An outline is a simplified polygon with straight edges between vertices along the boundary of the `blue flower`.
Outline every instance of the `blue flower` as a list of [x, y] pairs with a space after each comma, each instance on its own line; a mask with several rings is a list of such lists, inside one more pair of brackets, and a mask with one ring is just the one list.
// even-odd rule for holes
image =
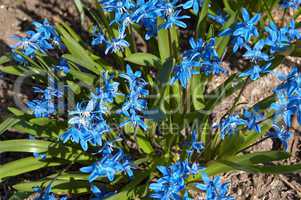
[[288, 147], [288, 143], [289, 141], [292, 137], [293, 136], [291, 132], [288, 130], [284, 128], [281, 129], [278, 125], [274, 124], [273, 125], [273, 131], [271, 131], [268, 133], [268, 137], [269, 136], [273, 138], [279, 139], [282, 144], [285, 150], [286, 149], [287, 151]]
[[141, 115], [139, 115], [147, 110], [147, 102], [143, 97], [147, 96], [150, 92], [144, 88], [148, 85], [147, 84], [144, 79], [141, 78], [141, 72], [139, 71], [133, 72], [133, 71], [129, 65], [127, 65], [126, 69], [126, 73], [121, 73], [120, 76], [128, 81], [130, 92], [126, 97], [126, 100], [122, 106], [121, 110], [118, 111], [119, 114], [122, 114], [128, 119], [123, 122], [119, 125], [122, 127], [129, 123], [130, 123], [135, 127], [139, 126], [145, 130], [147, 129], [147, 127]]
[[92, 31], [93, 37], [93, 39], [91, 43], [92, 46], [97, 46], [101, 44], [106, 43], [106, 39], [103, 33], [95, 26], [93, 28], [93, 33]]
[[204, 146], [202, 142], [197, 140], [197, 132], [198, 131], [194, 130], [192, 132], [192, 139], [191, 144], [188, 150], [187, 151], [189, 156], [191, 156], [195, 150], [198, 154], [199, 153], [204, 149]]
[[17, 43], [13, 45], [9, 46], [12, 48], [13, 54], [14, 57], [16, 61], [22, 63], [26, 63], [27, 61], [20, 55], [16, 52], [16, 50], [20, 51], [26, 56], [30, 58], [34, 58], [36, 53], [36, 51], [40, 50], [40, 46], [38, 45], [37, 40], [39, 39], [40, 35], [39, 33], [35, 33], [31, 31], [27, 31], [29, 32], [26, 32], [26, 36], [23, 37], [15, 35], [15, 36], [11, 37], [18, 42]]
[[43, 100], [35, 100], [29, 101], [26, 103], [27, 107], [31, 110], [36, 118], [39, 118], [48, 117], [54, 113], [55, 113], [55, 106], [53, 102], [52, 101], [41, 99]]
[[179, 64], [174, 67], [174, 74], [170, 81], [170, 84], [173, 84], [178, 80], [182, 86], [182, 87], [186, 88], [189, 81], [193, 74], [194, 75], [199, 74], [199, 71], [198, 71], [192, 68], [195, 67], [200, 67], [200, 63], [187, 60], [184, 60]]
[[227, 16], [223, 15], [223, 13], [219, 10], [217, 13], [217, 15], [213, 15], [209, 13], [208, 16], [208, 18], [221, 25], [224, 25], [225, 24], [227, 20]]
[[301, 88], [301, 75], [299, 70], [297, 67], [293, 67], [289, 74], [286, 76], [282, 74], [283, 73], [277, 75], [278, 79], [282, 81], [283, 83], [278, 86], [277, 87], [275, 90], [276, 94], [279, 91], [283, 90], [290, 96], [294, 95], [299, 88]]
[[67, 61], [68, 60], [62, 59], [61, 59], [58, 65], [55, 66], [55, 69], [58, 71], [64, 72], [65, 74], [69, 73], [70, 69], [69, 65]]
[[184, 190], [186, 186], [185, 183], [185, 178], [186, 178], [190, 175], [189, 171], [188, 164], [187, 162], [180, 162], [180, 161], [168, 167], [162, 166], [158, 166], [157, 169], [161, 172], [162, 176], [162, 177], [157, 180], [156, 181], [156, 182], [150, 184], [149, 187], [154, 193], [149, 196], [154, 199], [175, 200], [181, 199], [180, 192]]
[[230, 135], [230, 136], [236, 133], [237, 133], [238, 129], [239, 126], [246, 125], [246, 121], [242, 119], [237, 115], [230, 115], [230, 116], [222, 120], [219, 126], [220, 128], [220, 136], [223, 141], [226, 136]]
[[113, 12], [118, 15], [119, 14], [121, 14], [125, 12], [133, 7], [134, 7], [134, 3], [130, 0], [99, 0], [99, 2], [104, 10], [108, 12]]
[[132, 164], [128, 161], [124, 154], [122, 150], [119, 150], [118, 152], [113, 155], [109, 155], [107, 154], [100, 160], [92, 164], [91, 166], [83, 167], [80, 170], [81, 172], [90, 174], [89, 178], [89, 182], [92, 182], [99, 177], [107, 177], [110, 182], [112, 182], [117, 174], [124, 172], [130, 177], [134, 176], [133, 175], [132, 168], [133, 168]]
[[45, 50], [52, 49], [54, 48], [53, 45], [58, 47], [62, 47], [61, 39], [60, 37], [53, 26], [51, 25], [47, 19], [44, 19], [43, 23], [36, 22], [32, 22], [35, 27], [36, 32], [37, 32], [41, 34], [40, 46]]
[[15, 44], [10, 46], [12, 49], [13, 54], [13, 58], [18, 62], [22, 63], [23, 64], [27, 63], [26, 59], [25, 59], [20, 55], [16, 52], [19, 51], [29, 58], [33, 59], [38, 51], [44, 54], [45, 54], [50, 50], [54, 49], [56, 47], [62, 48], [63, 46], [60, 37], [55, 30], [55, 28], [51, 25], [49, 23], [47, 19], [46, 19], [42, 22], [44, 23], [32, 22], [35, 27], [35, 31], [27, 31], [25, 36], [16, 36], [12, 37], [18, 42]]
[[252, 80], [256, 80], [259, 79], [261, 74], [269, 73], [270, 72], [269, 68], [271, 65], [271, 63], [270, 63], [266, 64], [266, 65], [262, 67], [258, 65], [255, 65], [253, 66], [249, 69], [244, 72], [240, 73], [239, 77], [248, 77]]
[[295, 10], [299, 9], [301, 2], [301, 0], [282, 0], [280, 5], [282, 6], [280, 7], [287, 9], [287, 8], [291, 8]]
[[190, 18], [190, 17], [186, 15], [180, 16], [179, 16], [181, 11], [180, 10], [176, 10], [178, 11], [173, 12], [168, 16], [167, 17], [166, 21], [158, 27], [160, 28], [158, 29], [168, 29], [172, 27], [174, 25], [182, 28], [186, 28], [188, 26], [183, 22], [181, 20]]
[[110, 127], [109, 126], [104, 118], [103, 114], [108, 112], [106, 105], [101, 100], [97, 100], [92, 98], [85, 107], [81, 104], [77, 104], [76, 109], [73, 111], [69, 112], [69, 115], [72, 116], [68, 122], [71, 127], [65, 133], [60, 136], [64, 143], [70, 140], [75, 143], [79, 143], [85, 152], [88, 148], [88, 142], [94, 145], [102, 146], [102, 136], [110, 131]]
[[250, 41], [252, 36], [256, 37], [260, 36], [259, 35], [256, 25], [257, 23], [260, 19], [260, 14], [255, 14], [251, 19], [248, 11], [244, 8], [243, 7], [242, 12], [243, 22], [240, 22], [236, 24], [233, 28], [230, 28], [226, 29], [219, 34], [221, 36], [233, 35], [232, 43], [234, 44], [234, 48], [233, 51], [234, 53], [240, 48]]
[[246, 40], [244, 41], [250, 41], [251, 37], [253, 36], [258, 37], [259, 34], [255, 25], [260, 19], [260, 14], [255, 14], [251, 19], [248, 11], [244, 8], [243, 7], [242, 12], [243, 22], [237, 24], [236, 28], [233, 32], [233, 36], [242, 37]]
[[230, 196], [228, 191], [229, 185], [228, 183], [222, 183], [221, 178], [220, 176], [215, 176], [212, 181], [205, 172], [201, 172], [202, 178], [204, 182], [204, 184], [197, 183], [196, 186], [196, 187], [202, 191], [206, 192], [206, 200], [233, 200], [235, 199], [231, 196]]
[[[186, 50], [183, 54], [183, 61], [179, 64], [174, 67], [174, 73], [175, 75], [171, 78], [170, 83], [173, 84], [177, 80], [179, 80], [182, 86], [182, 87], [186, 88], [189, 81], [192, 75], [199, 74], [201, 70], [203, 72], [208, 76], [209, 74], [217, 75], [221, 73], [225, 73], [226, 71], [221, 65], [221, 61], [215, 48], [215, 39], [211, 38], [208, 42], [204, 42], [201, 38], [196, 40], [196, 41], [192, 38], [190, 38], [189, 41], [191, 49]], [[200, 71], [194, 69], [194, 67], [199, 67]]]
[[183, 53], [184, 60], [186, 57], [187, 59], [196, 61], [202, 58], [203, 50], [205, 43], [202, 38], [199, 39], [195, 41], [193, 37], [192, 36], [189, 40], [189, 42], [191, 49], [188, 50]]
[[60, 137], [64, 143], [70, 140], [73, 142], [80, 144], [85, 152], [88, 148], [88, 143], [95, 145], [102, 146], [103, 142], [103, 135], [107, 133], [111, 130], [105, 119], [105, 114], [109, 113], [108, 104], [113, 102], [113, 100], [117, 94], [119, 83], [112, 81], [113, 77], [108, 75], [108, 73], [103, 73], [103, 87], [97, 89], [95, 94], [91, 94], [91, 98], [87, 104], [78, 103], [75, 110], [68, 113], [72, 117], [68, 122], [71, 127], [63, 134]]
[[44, 189], [46, 190], [43, 190], [39, 187], [34, 187], [33, 191], [39, 193], [39, 195], [33, 199], [36, 200], [56, 200], [56, 199], [55, 195], [51, 192], [51, 186], [50, 184]]
[[100, 190], [97, 186], [93, 185], [91, 187], [91, 192], [93, 193], [94, 197], [93, 197], [89, 200], [102, 200], [107, 198], [110, 197], [110, 196], [115, 194], [115, 192], [106, 192], [106, 193]]
[[290, 40], [288, 37], [288, 30], [286, 27], [279, 29], [275, 23], [271, 22], [270, 23], [268, 27], [265, 27], [265, 31], [269, 34], [265, 41], [265, 44], [269, 46], [270, 46], [270, 52], [273, 53], [285, 50], [289, 45], [290, 44]]
[[214, 75], [218, 75], [222, 73], [226, 73], [227, 72], [221, 65], [221, 64], [220, 60], [215, 60], [217, 61], [206, 61], [202, 62], [201, 66], [202, 64], [201, 71], [203, 71], [207, 77], [208, 76], [211, 74]]
[[263, 52], [262, 51], [263, 48], [265, 44], [265, 41], [263, 40], [259, 40], [254, 46], [252, 49], [250, 46], [246, 45], [245, 46], [247, 50], [243, 56], [247, 59], [249, 59], [253, 62], [264, 61], [268, 61], [270, 60], [269, 55]]
[[202, 70], [205, 74], [207, 76], [211, 74], [214, 75], [218, 75], [222, 73], [226, 73], [226, 71], [221, 65], [221, 61], [215, 48], [215, 38], [210, 38], [209, 40], [204, 46], [202, 50], [202, 54], [200, 64], [201, 62], [201, 72]]
[[111, 103], [112, 103], [114, 99], [117, 95], [121, 95], [122, 94], [118, 93], [119, 83], [113, 81], [114, 76], [113, 75], [109, 75], [108, 72], [104, 72], [103, 74], [102, 72], [103, 85], [103, 89], [98, 88], [96, 94], [97, 96], [97, 93], [100, 98], [102, 96], [104, 101]]
[[260, 113], [258, 113], [254, 110], [255, 111], [249, 111], [246, 109], [244, 109], [243, 115], [243, 119], [245, 120], [247, 124], [247, 128], [250, 130], [254, 130], [258, 133], [262, 132], [261, 131], [261, 128], [259, 123], [262, 119], [263, 121], [264, 115]]
[[186, 9], [188, 9], [193, 8], [193, 12], [196, 14], [200, 13], [199, 12], [199, 9], [202, 5], [203, 4], [203, 0], [190, 0], [186, 1], [183, 5], [183, 8]]
[[289, 38], [292, 42], [292, 40], [297, 40], [301, 39], [301, 35], [299, 30], [295, 28], [295, 21], [292, 19], [289, 24], [288, 29], [288, 30], [287, 34]]
[[294, 112], [294, 107], [291, 107], [289, 103], [289, 100], [286, 94], [282, 91], [276, 91], [277, 97], [277, 102], [271, 104], [271, 109], [275, 110], [275, 114], [276, 118], [282, 118], [285, 123], [288, 127], [291, 127], [291, 123], [292, 115], [293, 117], [295, 110]]
[[107, 41], [106, 47], [105, 54], [112, 53], [116, 53], [120, 51], [124, 51], [124, 48], [126, 48], [130, 46], [128, 42], [124, 39], [125, 37], [125, 35], [121, 35], [117, 38], [113, 38], [112, 41], [108, 42]]
[[56, 83], [52, 82], [54, 80], [50, 80], [50, 82], [51, 86], [49, 86], [45, 89], [43, 89], [36, 87], [33, 88], [34, 93], [38, 93], [42, 96], [41, 97], [40, 99], [35, 99], [27, 102], [26, 104], [28, 108], [32, 111], [36, 118], [47, 117], [51, 116], [50, 115], [55, 113], [56, 109], [54, 102], [54, 97], [55, 97], [59, 98], [63, 96], [63, 94], [60, 90], [55, 88], [53, 84], [55, 84]]

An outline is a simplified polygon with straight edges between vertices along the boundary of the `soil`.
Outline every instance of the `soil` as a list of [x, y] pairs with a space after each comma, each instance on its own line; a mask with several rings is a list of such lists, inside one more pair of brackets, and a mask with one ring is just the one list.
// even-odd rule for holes
[[[72, 0], [0, 0], [0, 56], [9, 50], [9, 46], [15, 42], [10, 38], [13, 34], [20, 33], [30, 27], [33, 20], [40, 20], [47, 17], [50, 21], [55, 22], [60, 20], [67, 21], [72, 24], [75, 28], [80, 26], [80, 20]], [[231, 183], [231, 193], [236, 199], [241, 200], [249, 199], [252, 200], [273, 200], [277, 199], [282, 200], [288, 200], [301, 199], [301, 174], [277, 175], [250, 174], [244, 172], [228, 173], [224, 175]], [[269, 75], [253, 83], [247, 87], [240, 100], [245, 105], [252, 105], [271, 94], [272, 90], [279, 82], [274, 76]], [[0, 74], [0, 117], [4, 114], [7, 107], [12, 104], [11, 97], [15, 95], [12, 91], [12, 78]], [[290, 151], [293, 157], [284, 162], [287, 164], [293, 164], [301, 161], [301, 152], [300, 154], [301, 140], [300, 135], [296, 131], [293, 142], [290, 146]], [[224, 101], [215, 111], [217, 119], [221, 117], [227, 110], [231, 106], [236, 94], [224, 100]], [[290, 67], [295, 65], [300, 66], [301, 60], [294, 58], [289, 58], [278, 70], [285, 72], [289, 71]], [[276, 148], [275, 141], [268, 140], [255, 147], [257, 149], [268, 150]], [[214, 88], [226, 79], [222, 76], [215, 79], [210, 87]], [[228, 63], [224, 63], [228, 68], [231, 74], [235, 71]], [[6, 199], [6, 196], [2, 196], [0, 199]]]

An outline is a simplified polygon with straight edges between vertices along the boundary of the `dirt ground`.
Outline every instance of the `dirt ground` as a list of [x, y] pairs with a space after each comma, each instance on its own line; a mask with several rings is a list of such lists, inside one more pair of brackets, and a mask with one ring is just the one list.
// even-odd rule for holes
[[[13, 40], [10, 38], [12, 34], [20, 33], [25, 30], [30, 26], [32, 20], [39, 20], [45, 18], [55, 21], [61, 20], [68, 21], [75, 26], [79, 26], [80, 22], [72, 0], [0, 0], [0, 56], [9, 50], [9, 45], [13, 44]], [[224, 175], [231, 181], [231, 193], [239, 200], [243, 200], [247, 199], [254, 200], [293, 200], [301, 199], [301, 174], [279, 175], [272, 175], [250, 174], [242, 172], [238, 172]], [[248, 86], [240, 101], [249, 105], [251, 105], [272, 93], [272, 88], [280, 83], [272, 75], [268, 75], [260, 80]], [[10, 97], [14, 95], [11, 91], [11, 85], [7, 78], [0, 75], [0, 116], [11, 103]], [[286, 161], [286, 164], [292, 164], [301, 161], [301, 155], [300, 151], [301, 143], [300, 134], [295, 133], [294, 140], [290, 146], [292, 158]], [[217, 115], [222, 115], [231, 104], [235, 97], [235, 95], [226, 99], [215, 111]], [[301, 59], [289, 58], [279, 70], [287, 72], [291, 66], [297, 65], [300, 66]], [[267, 140], [259, 146], [254, 147], [267, 150], [275, 148], [275, 144], [272, 140]], [[214, 80], [212, 87], [216, 86], [225, 80], [225, 77], [220, 76]], [[230, 65], [229, 69], [233, 72]]]

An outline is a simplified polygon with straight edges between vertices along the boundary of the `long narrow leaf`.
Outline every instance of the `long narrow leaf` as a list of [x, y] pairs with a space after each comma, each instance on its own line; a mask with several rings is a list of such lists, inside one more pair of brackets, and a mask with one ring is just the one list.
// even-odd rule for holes
[[0, 166], [0, 180], [7, 177], [20, 175], [21, 174], [29, 172], [40, 169], [46, 167], [57, 166], [62, 164], [62, 162], [52, 161], [54, 162], [46, 162], [38, 160], [33, 157], [29, 157], [25, 158], [10, 162], [6, 164]]
[[1, 135], [6, 131], [11, 128], [19, 122], [20, 120], [15, 118], [9, 117], [11, 118], [8, 118], [1, 123], [0, 126], [0, 135]]

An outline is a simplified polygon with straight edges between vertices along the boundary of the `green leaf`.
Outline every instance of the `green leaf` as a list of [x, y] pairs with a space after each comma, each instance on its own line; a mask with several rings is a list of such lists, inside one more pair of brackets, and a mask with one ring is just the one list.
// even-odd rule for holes
[[10, 57], [8, 55], [4, 55], [0, 57], [0, 65], [2, 65], [9, 62], [10, 61]]
[[80, 15], [81, 23], [82, 27], [84, 24], [84, 19], [85, 15], [84, 10], [84, 6], [82, 2], [80, 1], [82, 0], [74, 0], [74, 2], [78, 11]]
[[74, 82], [73, 81], [69, 81], [67, 80], [68, 87], [73, 91], [71, 92], [75, 92], [73, 93], [77, 95], [80, 94], [81, 90], [80, 86]]
[[131, 182], [124, 187], [120, 192], [105, 199], [108, 200], [116, 200], [131, 199], [130, 197], [135, 187], [137, 187], [143, 180], [149, 176], [149, 172], [144, 172], [146, 173], [141, 173], [137, 175], [132, 179], [131, 178]]
[[20, 117], [21, 116], [25, 115], [25, 113], [19, 109], [18, 109], [14, 107], [8, 107], [8, 110], [16, 116]]
[[[160, 56], [160, 57], [163, 63], [164, 61], [170, 57], [171, 57], [171, 54], [170, 54], [172, 46], [171, 48], [170, 44], [171, 38], [169, 38], [169, 35], [168, 30], [164, 29], [160, 29], [158, 33], [158, 45]], [[158, 18], [158, 26], [162, 24], [163, 22], [164, 21], [160, 18]]]
[[20, 120], [15, 118], [9, 117], [0, 124], [0, 135], [1, 135], [5, 132], [10, 128], [11, 128], [19, 122]]
[[[285, 152], [279, 151], [270, 151], [266, 152], [259, 152], [247, 154], [231, 157], [230, 157], [223, 159], [223, 161], [227, 161], [234, 162], [238, 164], [250, 165], [254, 164], [267, 163], [273, 161], [281, 160], [285, 159], [289, 157], [289, 154]], [[209, 176], [213, 176], [222, 173], [228, 172], [236, 169], [218, 161], [213, 161], [208, 163], [207, 170], [206, 170]]]
[[[34, 140], [19, 139], [15, 140], [10, 140], [0, 141], [0, 153], [9, 152], [17, 152], [38, 153], [46, 153], [47, 157], [47, 159], [52, 160], [50, 159], [67, 160], [72, 161], [76, 158], [78, 159], [76, 160], [83, 161], [90, 160], [90, 155], [84, 153], [83, 154], [81, 149], [75, 147], [71, 147], [66, 144], [62, 144], [40, 140]], [[77, 157], [80, 153], [80, 156], [77, 158]]]
[[12, 140], [0, 141], [0, 153], [9, 152], [27, 152], [32, 153], [37, 152], [35, 153], [40, 153], [48, 151], [48, 147], [51, 143], [46, 141], [40, 140], [30, 140], [22, 139], [18, 139], [16, 140]]
[[[288, 158], [289, 154], [285, 152], [281, 151], [268, 151], [266, 152], [259, 152], [246, 154], [235, 156], [228, 157], [222, 160], [214, 160], [207, 163], [206, 169], [206, 173], [210, 176], [215, 176], [219, 174], [224, 173], [235, 170], [237, 169], [224, 163], [226, 161], [227, 161], [241, 165], [245, 165], [264, 164], [273, 161], [283, 160]], [[201, 175], [191, 176], [188, 178], [188, 182], [193, 182], [197, 181], [201, 179], [201, 178]]]
[[226, 165], [232, 168], [237, 170], [241, 170], [252, 173], [257, 173], [274, 174], [293, 173], [300, 172], [301, 170], [301, 164], [289, 165], [270, 165], [264, 166], [254, 165], [238, 164], [230, 161], [224, 160], [222, 160], [218, 162]]
[[[58, 176], [57, 175], [59, 174], [53, 174], [47, 177], [47, 179], [52, 179], [56, 177], [57, 180], [66, 180], [64, 181], [73, 180], [83, 180], [88, 181], [89, 175], [90, 174], [83, 174], [79, 172], [66, 172]], [[98, 180], [97, 178], [96, 181]]]
[[94, 75], [79, 71], [74, 69], [75, 68], [70, 68], [70, 72], [69, 73], [76, 79], [80, 81], [81, 81], [89, 86], [93, 86], [94, 82], [94, 81], [96, 78], [96, 76]]
[[17, 66], [1, 66], [0, 69], [0, 71], [5, 73], [18, 76], [22, 76], [24, 71], [19, 67]]
[[[83, 53], [84, 49], [81, 47], [79, 47], [79, 44], [74, 41], [67, 43], [69, 42], [65, 41], [69, 46], [69, 50], [71, 54], [66, 54], [62, 57], [74, 63], [86, 68], [87, 69], [95, 74], [99, 74], [101, 70], [101, 68], [100, 65], [93, 61], [91, 57], [86, 53]], [[78, 52], [83, 54], [78, 54], [76, 50], [76, 49], [80, 50]], [[99, 66], [100, 68], [98, 68]], [[81, 50], [83, 51], [80, 51]]]
[[38, 160], [33, 157], [26, 157], [28, 158], [24, 158], [10, 162], [0, 166], [0, 180], [7, 177], [20, 175], [21, 174], [29, 172], [40, 169], [46, 167], [57, 166], [63, 164], [60, 162], [55, 161], [51, 162], [46, 162]]
[[88, 182], [87, 181], [75, 180], [71, 178], [70, 180], [60, 180], [60, 179], [52, 181], [52, 179], [47, 179], [40, 181], [36, 181], [20, 183], [13, 186], [13, 188], [19, 191], [31, 192], [33, 187], [40, 186], [44, 188], [48, 186], [47, 185], [51, 183], [52, 187], [52, 192], [53, 192], [59, 195], [66, 194], [77, 194], [86, 193], [90, 191], [90, 187]]
[[272, 126], [272, 122], [269, 120], [263, 124], [260, 133], [258, 133], [254, 131], [242, 131], [238, 134], [232, 137], [226, 137], [222, 142], [218, 152], [218, 157], [221, 158], [228, 156], [234, 155], [245, 148], [246, 148], [254, 143], [268, 132]]
[[209, 3], [212, 1], [210, 0], [204, 0], [202, 6], [202, 8], [200, 12], [197, 24], [196, 31], [199, 37], [201, 34], [201, 25], [203, 21], [206, 17], [208, 13]]
[[161, 64], [160, 58], [159, 58], [156, 56], [149, 53], [136, 53], [132, 54], [128, 57], [125, 58], [125, 61], [130, 62], [134, 64], [135, 64], [143, 66], [151, 66], [159, 68]]
[[32, 190], [31, 192], [14, 192], [10, 197], [8, 200], [23, 200], [30, 196], [32, 194]]
[[[230, 41], [230, 36], [222, 36], [224, 37], [219, 37], [216, 41], [216, 45], [218, 54], [220, 58], [223, 56]], [[235, 12], [231, 14], [229, 19], [224, 25], [222, 29], [223, 30], [230, 27], [235, 21], [237, 16], [237, 13]]]
[[153, 153], [154, 151], [154, 150], [150, 142], [148, 141], [143, 132], [140, 128], [137, 133], [137, 140], [139, 148], [141, 148], [142, 149], [144, 153], [149, 154]]
[[172, 72], [173, 66], [175, 61], [173, 60], [175, 59], [169, 58], [163, 63], [163, 64], [161, 68], [159, 69], [158, 78], [159, 83], [164, 86], [164, 85], [168, 84], [169, 79]]
[[204, 108], [205, 106], [204, 99], [204, 95], [206, 84], [206, 79], [204, 75], [196, 75], [198, 76], [194, 76], [191, 81], [191, 89], [190, 94], [191, 92], [193, 106], [195, 110], [200, 110]]

